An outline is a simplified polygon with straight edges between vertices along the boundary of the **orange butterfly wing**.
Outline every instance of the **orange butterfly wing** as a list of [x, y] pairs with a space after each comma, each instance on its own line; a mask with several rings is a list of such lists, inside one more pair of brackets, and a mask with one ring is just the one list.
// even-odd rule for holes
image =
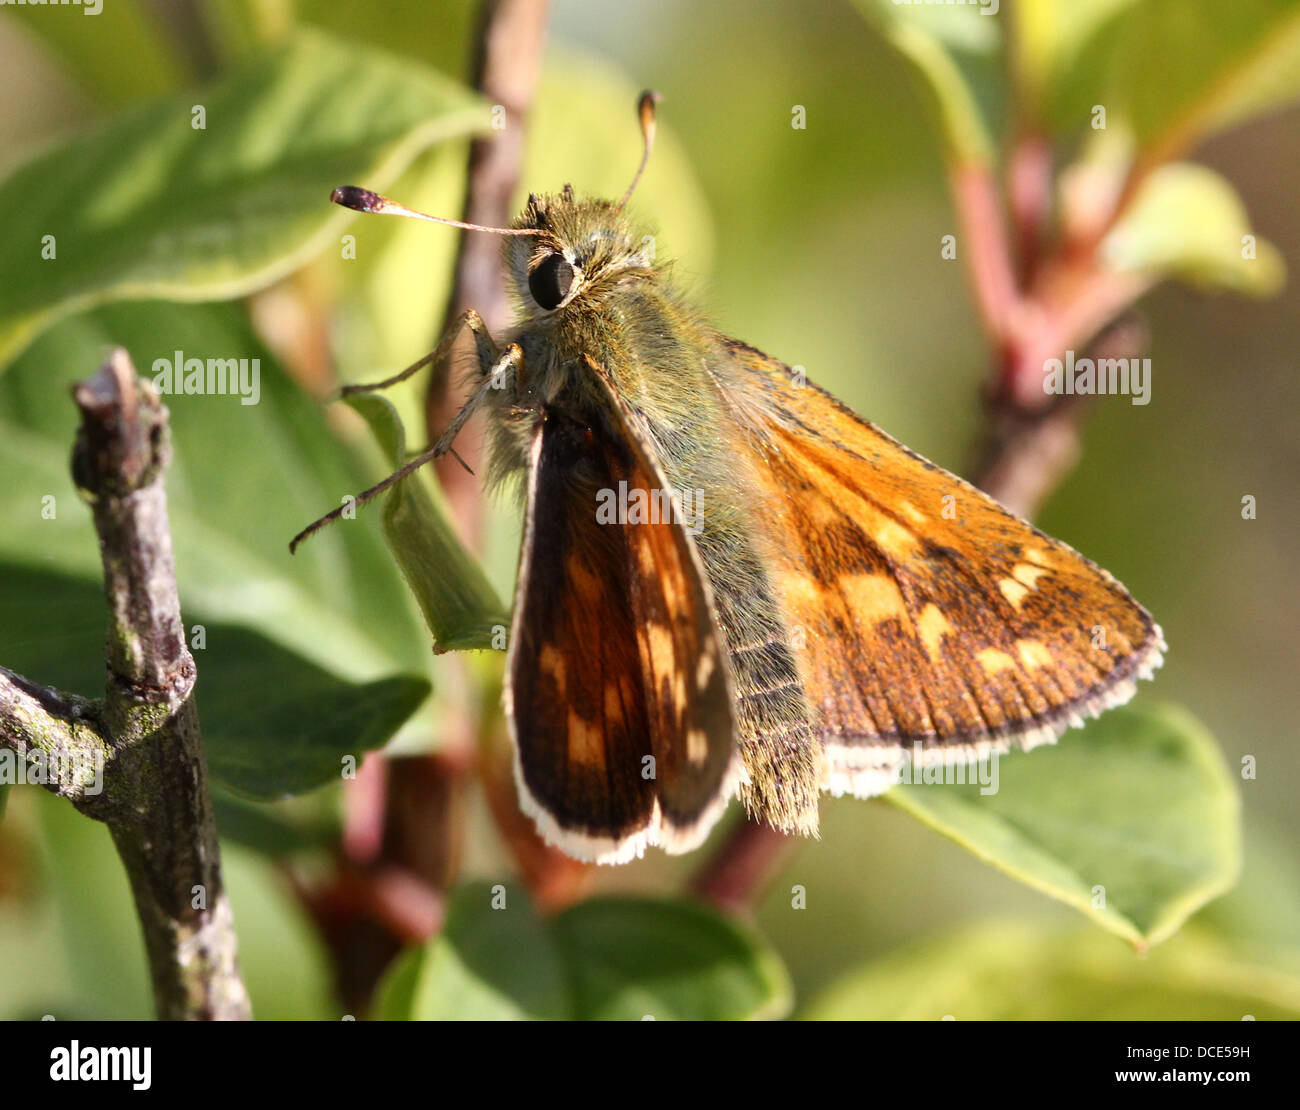
[[796, 382], [789, 368], [744, 345], [728, 341], [730, 374], [719, 382], [744, 430], [737, 444], [750, 457], [769, 539], [769, 569], [799, 653], [808, 698], [820, 718], [826, 757], [825, 788], [867, 796], [883, 791], [906, 754], [919, 743], [922, 761], [968, 759], [989, 750], [1029, 746], [1056, 738], [1067, 727], [1126, 700], [1160, 662], [1164, 641], [1148, 613], [1105, 570], [1006, 511], [983, 493], [905, 448], [813, 385]]

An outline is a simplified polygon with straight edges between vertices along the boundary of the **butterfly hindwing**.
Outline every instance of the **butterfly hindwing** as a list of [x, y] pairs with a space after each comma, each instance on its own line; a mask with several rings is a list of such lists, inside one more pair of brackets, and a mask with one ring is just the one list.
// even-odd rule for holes
[[688, 538], [679, 522], [598, 516], [598, 506], [622, 491], [623, 502], [664, 488], [652, 461], [631, 437], [580, 425], [559, 413], [549, 411], [534, 431], [525, 530], [508, 667], [507, 708], [515, 735], [521, 797], [546, 838], [581, 858], [612, 862], [638, 856], [647, 844], [683, 852], [699, 843], [726, 803], [733, 757], [730, 697], [707, 592]]
[[1159, 665], [1163, 641], [1150, 617], [1106, 571], [1012, 515], [978, 490], [903, 447], [813, 385], [796, 380], [787, 367], [742, 344], [729, 343], [733, 409], [742, 420], [770, 536], [770, 572], [790, 624], [804, 631], [803, 671], [807, 693], [821, 724], [827, 764], [826, 788], [868, 796], [884, 790], [893, 771], [918, 743], [925, 759], [965, 759], [991, 748], [1034, 745], [1131, 696], [1137, 680]]

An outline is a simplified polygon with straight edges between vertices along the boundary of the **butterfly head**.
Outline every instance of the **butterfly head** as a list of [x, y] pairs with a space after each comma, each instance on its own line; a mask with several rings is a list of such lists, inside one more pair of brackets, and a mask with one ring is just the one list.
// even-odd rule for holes
[[620, 205], [601, 199], [578, 198], [568, 184], [560, 194], [530, 196], [524, 210], [511, 227], [531, 233], [506, 240], [506, 268], [522, 305], [542, 314], [556, 312], [610, 285], [650, 274], [653, 269], [652, 239], [636, 231], [624, 217]]
[[428, 215], [406, 207], [372, 191], [355, 186], [340, 186], [333, 191], [331, 201], [355, 211], [396, 215], [506, 236], [506, 264], [522, 305], [544, 314], [559, 311], [585, 295], [635, 276], [652, 273], [653, 249], [651, 237], [635, 233], [623, 216], [623, 209], [645, 170], [653, 146], [657, 93], [646, 91], [637, 104], [643, 139], [643, 154], [633, 181], [617, 204], [597, 199], [577, 198], [569, 184], [557, 195], [531, 195], [524, 210], [509, 228], [496, 228]]

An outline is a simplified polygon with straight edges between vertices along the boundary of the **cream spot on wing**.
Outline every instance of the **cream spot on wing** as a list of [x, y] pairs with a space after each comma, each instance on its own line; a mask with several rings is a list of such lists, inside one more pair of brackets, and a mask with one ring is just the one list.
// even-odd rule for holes
[[1042, 567], [1026, 563], [1017, 563], [1012, 570], [1012, 577], [1030, 589], [1034, 589], [1038, 579], [1050, 572]]
[[1050, 567], [1053, 562], [1049, 553], [1039, 548], [1024, 549], [1023, 554], [1025, 559], [1040, 566]]
[[1049, 651], [1041, 642], [1034, 640], [1018, 640], [1017, 645], [1018, 654], [1023, 665], [1027, 668], [1050, 666], [1054, 661]]
[[1023, 601], [1030, 591], [1029, 587], [1012, 578], [1002, 578], [999, 582], [999, 589], [1008, 602], [1014, 607], [1018, 609]]
[[993, 675], [1007, 669], [1016, 669], [1017, 665], [1015, 659], [1006, 653], [992, 648], [980, 651], [975, 657], [980, 666], [989, 674]]
[[777, 576], [781, 593], [792, 610], [799, 612], [819, 611], [825, 606], [825, 592], [819, 583], [809, 576], [793, 571], [788, 571]]
[[706, 733], [700, 728], [692, 728], [688, 730], [686, 741], [686, 749], [688, 762], [694, 765], [701, 765], [705, 763], [708, 753], [708, 741]]
[[705, 689], [716, 667], [716, 660], [711, 650], [702, 651], [697, 664], [696, 683], [697, 689]]
[[562, 700], [566, 695], [567, 688], [566, 681], [566, 666], [564, 657], [554, 645], [549, 643], [543, 646], [538, 662], [541, 672], [551, 677], [555, 685], [558, 695]]
[[909, 520], [918, 525], [924, 525], [927, 521], [927, 517], [909, 501], [903, 499], [899, 506], [900, 510]]
[[586, 766], [598, 766], [604, 764], [604, 752], [602, 731], [597, 725], [584, 719], [571, 707], [568, 714], [568, 754], [572, 762]]
[[938, 662], [943, 637], [954, 632], [953, 628], [939, 607], [933, 603], [929, 603], [923, 609], [917, 622], [917, 628], [925, 650], [932, 661]]
[[877, 623], [894, 618], [905, 620], [907, 613], [903, 597], [896, 582], [889, 575], [868, 574], [843, 575], [838, 584], [856, 620]]
[[909, 530], [892, 520], [884, 520], [873, 530], [873, 538], [879, 548], [894, 561], [906, 561], [918, 551], [920, 546], [916, 536]]
[[676, 656], [671, 632], [667, 626], [659, 623], [650, 623], [646, 629], [651, 664], [654, 673], [659, 676], [671, 675], [675, 670], [675, 662]]
[[641, 573], [645, 576], [652, 579], [657, 576], [657, 572], [653, 544], [646, 542], [642, 542], [636, 545], [638, 561]]

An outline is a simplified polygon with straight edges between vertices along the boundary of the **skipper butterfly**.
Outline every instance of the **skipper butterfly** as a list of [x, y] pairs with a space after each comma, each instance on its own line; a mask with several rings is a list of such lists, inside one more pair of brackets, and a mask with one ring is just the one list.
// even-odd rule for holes
[[[364, 501], [446, 452], [471, 412], [489, 412], [492, 481], [523, 473], [527, 504], [503, 696], [514, 739], [519, 800], [545, 838], [579, 859], [615, 864], [640, 856], [648, 845], [679, 853], [699, 845], [737, 791], [751, 815], [787, 832], [816, 833], [820, 793], [881, 794], [914, 750], [923, 762], [960, 762], [1053, 740], [1069, 726], [1125, 701], [1162, 660], [1163, 637], [1149, 615], [1108, 573], [892, 439], [782, 363], [711, 328], [676, 289], [623, 211], [653, 147], [655, 95], [640, 99], [644, 152], [636, 177], [619, 203], [574, 195], [533, 196], [510, 228], [490, 229], [420, 214], [364, 189], [342, 186], [331, 199], [351, 209], [409, 216], [505, 236], [505, 267], [520, 309], [520, 322], [502, 346], [471, 311], [430, 356], [373, 389], [389, 385], [448, 355], [461, 327], [472, 328], [478, 355], [471, 398], [436, 445], [358, 499]], [[293, 545], [342, 512], [338, 510], [301, 533]]]

